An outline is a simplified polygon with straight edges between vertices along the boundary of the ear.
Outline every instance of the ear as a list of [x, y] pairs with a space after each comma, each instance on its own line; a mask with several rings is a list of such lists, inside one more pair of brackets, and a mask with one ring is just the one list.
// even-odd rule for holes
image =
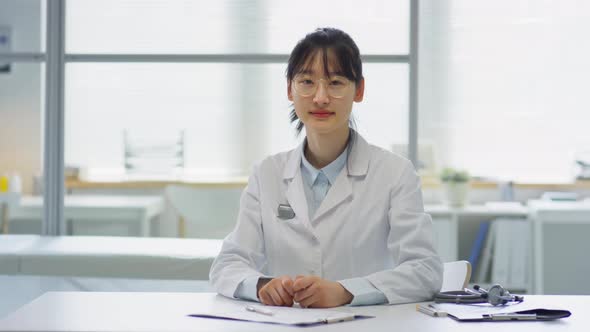
[[356, 88], [355, 95], [353, 100], [356, 102], [360, 102], [363, 100], [364, 94], [365, 83], [365, 79], [363, 77]]
[[288, 81], [287, 91], [288, 99], [289, 101], [293, 101], [293, 97], [291, 89], [291, 81]]

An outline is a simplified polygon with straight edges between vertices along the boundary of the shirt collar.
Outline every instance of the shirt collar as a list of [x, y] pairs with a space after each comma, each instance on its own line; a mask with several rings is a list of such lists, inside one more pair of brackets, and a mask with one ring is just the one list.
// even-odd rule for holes
[[324, 174], [328, 179], [331, 185], [334, 183], [338, 175], [345, 165], [347, 161], [348, 153], [348, 148], [345, 148], [343, 152], [333, 161], [329, 164], [319, 170], [309, 163], [304, 154], [305, 149], [301, 149], [301, 160], [302, 170], [307, 171], [309, 176], [312, 185], [321, 171]]

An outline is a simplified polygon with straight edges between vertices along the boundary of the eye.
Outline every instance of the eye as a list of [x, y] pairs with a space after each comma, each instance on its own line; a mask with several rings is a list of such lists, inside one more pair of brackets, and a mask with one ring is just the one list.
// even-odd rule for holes
[[315, 83], [313, 79], [312, 78], [303, 76], [304, 77], [299, 77], [296, 79], [296, 83], [301, 86], [307, 86], [305, 87], [313, 86]]
[[347, 81], [345, 79], [341, 78], [334, 78], [330, 81], [330, 85], [335, 86], [337, 87], [346, 85]]

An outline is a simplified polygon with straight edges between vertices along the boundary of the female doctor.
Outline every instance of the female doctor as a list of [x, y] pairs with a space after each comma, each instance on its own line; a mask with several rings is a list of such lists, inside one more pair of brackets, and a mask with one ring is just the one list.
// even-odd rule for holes
[[267, 305], [290, 306], [296, 301], [303, 307], [333, 307], [346, 304], [360, 305], [413, 302], [431, 299], [442, 285], [442, 264], [434, 248], [431, 217], [424, 212], [419, 178], [408, 160], [366, 142], [349, 124], [353, 102], [362, 102], [365, 84], [359, 50], [348, 34], [333, 28], [321, 28], [309, 34], [297, 44], [290, 56], [287, 71], [287, 98], [295, 104], [290, 118], [298, 123], [298, 130], [305, 126], [305, 141], [296, 149], [268, 157], [255, 167], [241, 198], [239, 216], [234, 230], [224, 240], [221, 251], [211, 267], [210, 280], [215, 289], [222, 295], [262, 302]]

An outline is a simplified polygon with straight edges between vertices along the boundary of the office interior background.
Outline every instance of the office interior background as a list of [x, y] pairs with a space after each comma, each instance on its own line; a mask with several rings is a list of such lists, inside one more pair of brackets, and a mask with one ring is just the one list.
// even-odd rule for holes
[[[590, 27], [590, 4], [586, 1], [483, 0], [309, 1], [110, 1], [0, 0], [0, 201], [2, 205], [0, 251], [0, 317], [48, 290], [107, 290], [212, 291], [207, 282], [207, 266], [185, 264], [214, 256], [218, 241], [231, 231], [239, 205], [239, 196], [255, 163], [268, 155], [293, 148], [302, 141], [290, 123], [285, 73], [289, 52], [306, 33], [323, 26], [337, 27], [351, 34], [364, 56], [365, 100], [353, 106], [356, 128], [370, 143], [412, 158], [422, 179], [425, 208], [433, 217], [436, 245], [444, 261], [465, 259], [473, 263], [472, 283], [487, 284], [501, 282], [517, 293], [590, 294], [584, 278], [590, 271], [590, 265], [583, 255], [590, 248], [586, 238], [590, 231], [590, 102], [587, 94], [590, 48], [585, 41]], [[469, 172], [468, 184], [441, 182], [441, 171], [448, 167]], [[55, 62], [47, 41], [63, 46], [64, 56]], [[45, 192], [58, 188], [65, 192], [64, 200], [46, 200]], [[49, 151], [63, 154], [63, 167], [46, 159], [55, 157]], [[64, 221], [49, 219], [51, 209], [61, 211]], [[47, 189], [47, 176], [62, 182]], [[63, 11], [52, 11], [59, 2]]]

